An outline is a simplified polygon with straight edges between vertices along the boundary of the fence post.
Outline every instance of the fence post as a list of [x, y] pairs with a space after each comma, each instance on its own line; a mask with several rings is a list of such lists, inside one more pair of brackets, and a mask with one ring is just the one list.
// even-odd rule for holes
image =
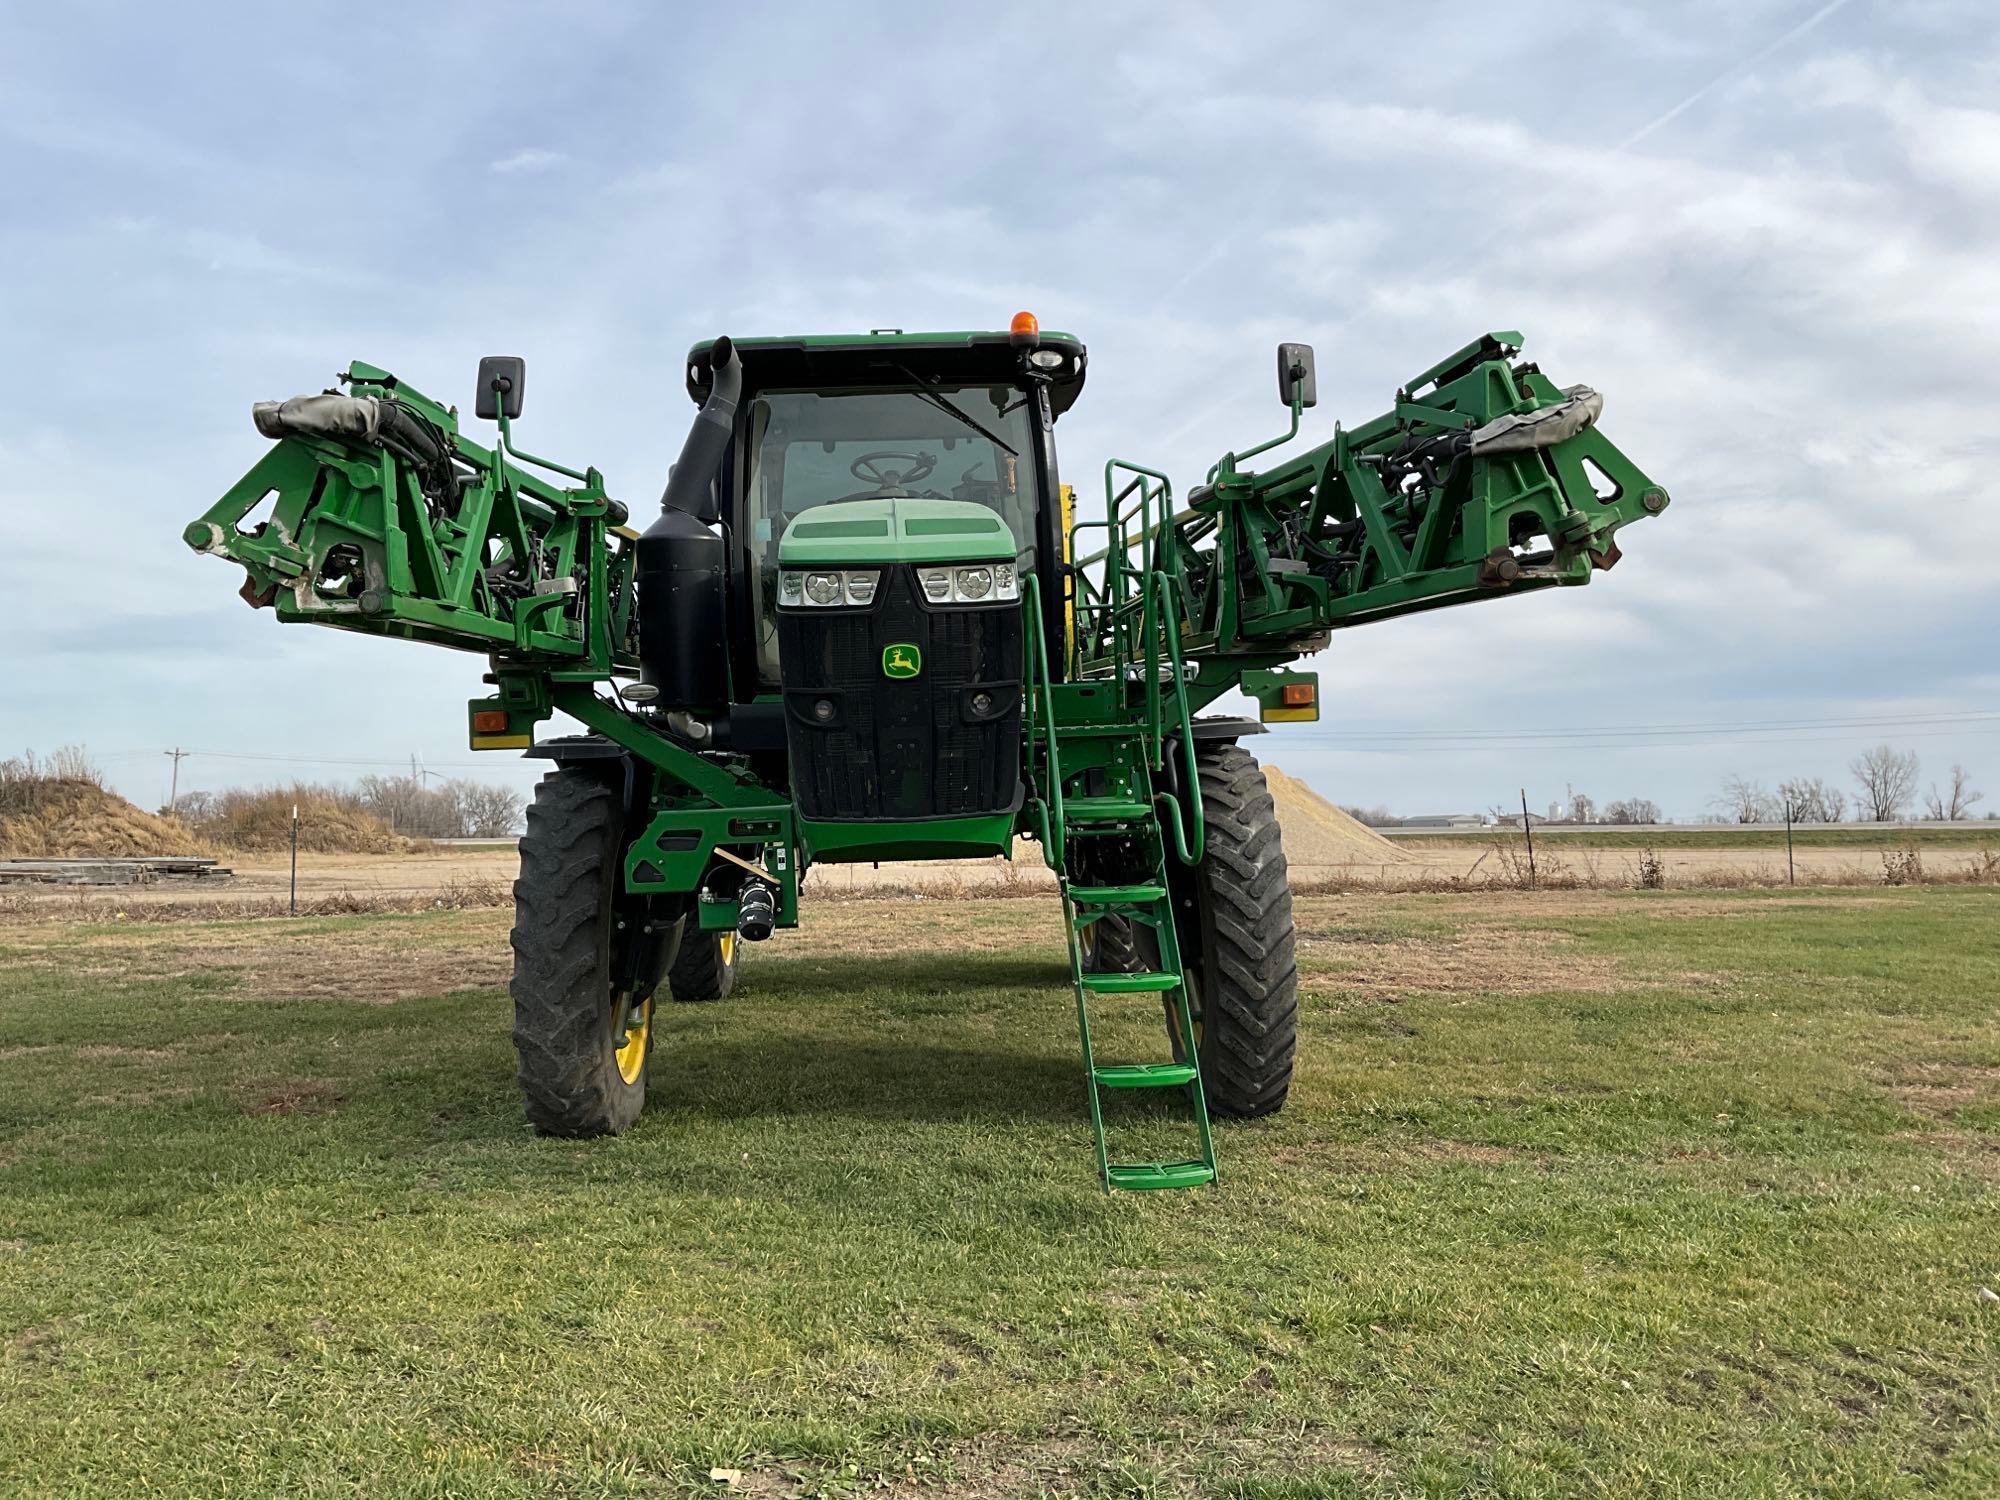
[[1785, 803], [1788, 879], [1788, 885], [1795, 885], [1795, 870], [1793, 846], [1793, 808], [1788, 797]]
[[1523, 828], [1526, 839], [1530, 881], [1530, 888], [1535, 887], [1538, 882], [1533, 845], [1531, 817], [1525, 797], [1525, 788], [1520, 790], [1523, 819]]
[[290, 852], [290, 915], [295, 917], [297, 913], [297, 882], [299, 823], [299, 808], [296, 800], [292, 805]]

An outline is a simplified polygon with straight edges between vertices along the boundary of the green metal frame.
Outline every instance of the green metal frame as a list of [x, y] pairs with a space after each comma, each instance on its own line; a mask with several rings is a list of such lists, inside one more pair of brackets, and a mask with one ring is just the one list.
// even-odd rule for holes
[[[286, 437], [182, 534], [194, 550], [228, 557], [246, 569], [245, 598], [275, 605], [280, 620], [310, 622], [475, 651], [527, 654], [567, 665], [589, 663], [601, 678], [635, 665], [631, 532], [612, 524], [603, 476], [508, 452], [506, 427], [494, 449], [485, 448], [459, 433], [457, 414], [379, 368], [356, 360], [344, 377], [353, 395], [398, 400], [436, 428], [456, 461], [475, 477], [450, 510], [424, 495], [414, 472], [387, 450], [310, 437]], [[527, 471], [516, 458], [580, 480], [563, 489]], [[335, 579], [327, 569], [343, 553], [358, 557], [360, 568]], [[250, 531], [241, 523], [269, 500], [269, 517]]]
[[[1107, 518], [1108, 545], [1079, 562], [1076, 669], [1083, 675], [1118, 675], [1129, 667], [1135, 577], [1158, 572], [1169, 580], [1168, 629], [1200, 671], [1190, 696], [1200, 705], [1235, 686], [1245, 670], [1274, 667], [1323, 646], [1331, 630], [1411, 612], [1558, 586], [1580, 586], [1617, 561], [1616, 531], [1665, 509], [1669, 499], [1593, 425], [1551, 448], [1463, 459], [1392, 489], [1382, 478], [1411, 447], [1506, 416], [1556, 405], [1566, 396], [1533, 364], [1515, 363], [1520, 334], [1490, 333], [1431, 367], [1400, 392], [1390, 413], [1260, 473], [1244, 470], [1241, 461], [1298, 435], [1303, 409], [1294, 402], [1290, 433], [1221, 459], [1185, 512], [1171, 513], [1171, 488], [1157, 471], [1115, 462], [1106, 466]], [[1546, 539], [1543, 553], [1520, 555], [1521, 537]], [[1610, 483], [1603, 496], [1592, 486], [1592, 469]], [[1113, 482], [1120, 471], [1136, 476], [1121, 488]]]

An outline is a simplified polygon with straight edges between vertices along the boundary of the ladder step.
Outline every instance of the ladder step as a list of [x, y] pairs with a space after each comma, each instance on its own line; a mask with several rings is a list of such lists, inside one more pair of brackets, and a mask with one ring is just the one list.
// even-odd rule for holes
[[1164, 899], [1167, 894], [1165, 887], [1150, 885], [1129, 885], [1131, 886], [1072, 887], [1069, 894], [1076, 905], [1104, 906], [1118, 904], [1144, 904]]
[[1203, 1160], [1191, 1161], [1112, 1164], [1106, 1169], [1110, 1184], [1115, 1189], [1138, 1191], [1192, 1187], [1214, 1181], [1215, 1169]]
[[1182, 983], [1178, 974], [1160, 972], [1138, 973], [1086, 973], [1081, 976], [1081, 982], [1086, 989], [1100, 993], [1164, 992], [1177, 988]]
[[1078, 797], [1066, 799], [1064, 803], [1064, 816], [1067, 823], [1119, 822], [1152, 817], [1151, 804], [1113, 797]]
[[1135, 1089], [1177, 1087], [1193, 1082], [1198, 1075], [1194, 1065], [1182, 1063], [1109, 1065], [1095, 1068], [1092, 1074], [1100, 1087], [1115, 1089]]

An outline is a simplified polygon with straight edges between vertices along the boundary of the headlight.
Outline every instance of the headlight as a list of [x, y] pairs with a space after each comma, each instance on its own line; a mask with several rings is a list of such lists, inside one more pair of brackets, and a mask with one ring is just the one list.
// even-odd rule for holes
[[992, 564], [970, 564], [959, 566], [925, 567], [918, 569], [918, 578], [926, 599], [934, 605], [979, 603], [987, 604], [1018, 600], [1019, 586], [1016, 564], [1009, 562]]
[[865, 606], [872, 603], [877, 593], [881, 570], [872, 568], [839, 572], [784, 570], [780, 574], [779, 603], [788, 607], [805, 607]]

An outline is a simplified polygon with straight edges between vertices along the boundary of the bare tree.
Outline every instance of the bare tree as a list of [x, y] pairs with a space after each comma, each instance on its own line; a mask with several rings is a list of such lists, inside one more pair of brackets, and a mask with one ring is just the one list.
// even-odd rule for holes
[[1357, 821], [1368, 827], [1395, 827], [1402, 821], [1386, 807], [1379, 805], [1368, 807], [1343, 805], [1341, 809]]
[[363, 777], [359, 784], [360, 799], [369, 811], [386, 821], [395, 832], [419, 838], [448, 838], [464, 836], [464, 813], [460, 804], [461, 788], [469, 783], [447, 782], [432, 787], [420, 776], [369, 776]]
[[1884, 742], [1851, 761], [1849, 769], [1861, 791], [1856, 807], [1875, 822], [1896, 821], [1915, 793], [1920, 766], [1915, 752], [1900, 752]]
[[1932, 819], [1954, 821], [1968, 819], [1971, 815], [1971, 807], [1983, 799], [1983, 793], [1971, 788], [1968, 774], [1960, 764], [1954, 764], [1950, 769], [1950, 777], [1947, 787], [1943, 793], [1933, 784], [1926, 800], [1926, 814]]
[[1661, 822], [1661, 812], [1659, 806], [1651, 800], [1642, 798], [1629, 798], [1612, 801], [1604, 810], [1604, 818], [1607, 823], [1626, 825], [1651, 825]]
[[1568, 811], [1569, 820], [1574, 823], [1585, 824], [1595, 822], [1597, 818], [1595, 801], [1587, 793], [1575, 792], [1571, 794]]
[[1782, 804], [1757, 782], [1732, 775], [1724, 784], [1713, 805], [1725, 815], [1725, 820], [1743, 824], [1776, 821], [1782, 818]]
[[519, 831], [525, 804], [522, 796], [512, 788], [467, 780], [451, 783], [456, 788], [465, 836], [481, 838], [497, 838], [512, 835]]
[[1798, 777], [1781, 782], [1778, 791], [1782, 803], [1790, 807], [1793, 821], [1803, 823], [1836, 823], [1841, 821], [1846, 811], [1846, 796], [1830, 783], [1819, 777]]
[[220, 800], [219, 794], [212, 791], [194, 790], [184, 792], [168, 807], [162, 809], [163, 814], [177, 818], [192, 827], [210, 821], [218, 815]]

